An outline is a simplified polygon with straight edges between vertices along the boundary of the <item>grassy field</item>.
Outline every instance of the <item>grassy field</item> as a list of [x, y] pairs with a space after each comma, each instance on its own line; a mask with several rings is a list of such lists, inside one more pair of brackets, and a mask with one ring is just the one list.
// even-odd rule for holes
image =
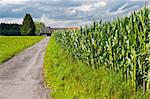
[[133, 87], [130, 80], [128, 81], [124, 81], [120, 72], [116, 73], [110, 70], [111, 71], [106, 70], [106, 68], [101, 68], [95, 69], [90, 66], [84, 64], [80, 61], [76, 61], [72, 59], [68, 52], [66, 50], [62, 49], [58, 43], [56, 43], [55, 38], [52, 36], [49, 44], [47, 48], [45, 59], [44, 68], [44, 72], [45, 80], [47, 84], [48, 87], [52, 90], [51, 95], [54, 99], [148, 99], [148, 94], [147, 96], [143, 94], [141, 89], [138, 89], [136, 93], [133, 92], [135, 91], [131, 88]]
[[23, 37], [19, 36], [21, 37], [17, 36], [8, 36], [10, 37], [6, 36], [0, 36], [0, 64], [1, 64], [6, 61], [12, 57], [17, 53], [30, 46], [41, 40], [43, 38], [45, 37], [33, 37], [21, 36]]

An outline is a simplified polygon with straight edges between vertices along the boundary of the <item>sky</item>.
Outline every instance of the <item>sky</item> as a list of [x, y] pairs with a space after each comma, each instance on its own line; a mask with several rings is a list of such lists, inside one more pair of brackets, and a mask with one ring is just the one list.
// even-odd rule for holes
[[[16, 23], [21, 24], [26, 13], [27, 13], [31, 14], [34, 20], [35, 21], [39, 21], [44, 22], [46, 26], [55, 27], [77, 26], [82, 26], [86, 24], [90, 24], [93, 20], [99, 21], [97, 20], [102, 20], [106, 21], [111, 20], [115, 18], [124, 16], [129, 14], [129, 13], [142, 8], [144, 5], [144, 1], [146, 0], [0, 0], [0, 23]], [[150, 6], [150, 0], [147, 0], [147, 6]]]

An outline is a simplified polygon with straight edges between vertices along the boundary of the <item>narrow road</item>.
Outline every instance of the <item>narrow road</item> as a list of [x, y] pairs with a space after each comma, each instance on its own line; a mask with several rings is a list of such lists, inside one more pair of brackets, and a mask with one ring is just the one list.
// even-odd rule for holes
[[36, 44], [29, 48], [28, 48], [8, 61], [0, 66], [0, 99], [50, 99], [49, 95], [49, 90], [45, 89], [43, 81], [43, 70], [44, 56], [45, 52], [49, 39], [49, 37], [45, 38]]

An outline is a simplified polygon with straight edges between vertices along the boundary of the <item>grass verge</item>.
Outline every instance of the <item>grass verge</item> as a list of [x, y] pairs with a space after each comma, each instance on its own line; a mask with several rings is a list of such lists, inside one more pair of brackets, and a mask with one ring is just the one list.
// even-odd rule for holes
[[37, 37], [29, 36], [31, 37], [27, 36], [0, 36], [0, 64], [4, 63], [6, 61], [11, 58], [17, 53], [30, 46], [41, 40], [41, 39], [45, 37]]
[[54, 99], [148, 99], [148, 95], [144, 94], [142, 94], [142, 90], [139, 89], [136, 93], [134, 93], [131, 87], [130, 81], [126, 82], [124, 82], [121, 76], [121, 73], [113, 73], [113, 71], [109, 71], [104, 69], [105, 68], [94, 69], [89, 66], [84, 65], [82, 62], [73, 60], [67, 52], [61, 48], [60, 47], [55, 41], [54, 37], [52, 36], [48, 46], [47, 49], [45, 58], [44, 69], [44, 76], [48, 87], [52, 90], [51, 95]]

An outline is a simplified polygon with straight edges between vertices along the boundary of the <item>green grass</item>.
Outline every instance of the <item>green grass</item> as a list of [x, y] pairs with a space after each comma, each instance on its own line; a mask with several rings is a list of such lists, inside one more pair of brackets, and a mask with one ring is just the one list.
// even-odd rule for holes
[[1, 64], [11, 58], [17, 53], [30, 46], [41, 40], [43, 37], [37, 37], [21, 36], [0, 36], [0, 64]]
[[44, 68], [44, 76], [48, 87], [52, 90], [51, 95], [54, 99], [148, 99], [148, 96], [142, 94], [142, 92], [139, 88], [135, 94], [133, 90], [132, 91], [131, 81], [126, 82], [122, 79], [121, 75], [123, 74], [119, 73], [115, 73], [111, 71], [106, 70], [105, 68], [101, 68], [95, 69], [90, 66], [85, 66], [82, 62], [78, 61], [76, 61], [70, 57], [70, 55], [57, 44], [53, 36], [52, 36], [49, 44], [47, 48], [45, 59]]

